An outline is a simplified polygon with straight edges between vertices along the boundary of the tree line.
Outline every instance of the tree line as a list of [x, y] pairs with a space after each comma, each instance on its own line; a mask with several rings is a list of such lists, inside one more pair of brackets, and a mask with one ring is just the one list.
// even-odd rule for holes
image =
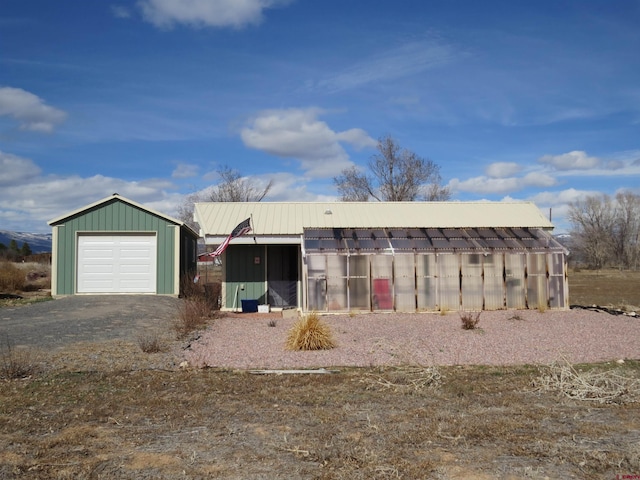
[[637, 269], [640, 265], [640, 195], [629, 192], [621, 192], [612, 197], [605, 194], [589, 196], [583, 199], [570, 204], [568, 219], [572, 226], [571, 235], [571, 253], [588, 267], [597, 269], [608, 267], [631, 269]]
[[7, 260], [14, 261], [22, 257], [28, 256], [32, 254], [32, 251], [30, 247], [27, 242], [23, 242], [22, 247], [18, 247], [18, 243], [15, 239], [11, 239], [8, 246], [0, 242], [0, 257]]

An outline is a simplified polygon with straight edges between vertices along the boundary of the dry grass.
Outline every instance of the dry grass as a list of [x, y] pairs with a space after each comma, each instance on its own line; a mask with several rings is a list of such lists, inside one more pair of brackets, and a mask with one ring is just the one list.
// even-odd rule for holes
[[586, 306], [594, 305], [620, 308], [624, 311], [635, 311], [640, 312], [640, 270], [634, 271], [623, 271], [611, 269], [603, 270], [586, 270], [582, 269], [578, 271], [572, 270], [568, 271], [569, 287], [569, 303]]
[[568, 398], [599, 403], [627, 403], [640, 402], [640, 378], [627, 376], [615, 370], [598, 371], [588, 367], [584, 369], [571, 365], [568, 361], [563, 361], [544, 367], [540, 376], [532, 383], [537, 391], [555, 391]]
[[[640, 452], [637, 433], [640, 429], [640, 404], [593, 404], [558, 396], [554, 391], [530, 393], [530, 381], [539, 373], [536, 367], [443, 367], [436, 370], [414, 366], [384, 369], [343, 369], [334, 375], [302, 375], [260, 376], [214, 369], [170, 371], [154, 369], [97, 371], [87, 370], [50, 371], [30, 379], [5, 382], [0, 389], [0, 433], [4, 447], [0, 455], [0, 478], [50, 479], [73, 478], [169, 479], [176, 478], [316, 478], [321, 479], [420, 478], [612, 478], [640, 471]], [[628, 377], [640, 369], [638, 363], [628, 362], [621, 366]]]
[[330, 328], [327, 324], [321, 321], [317, 313], [312, 312], [299, 319], [290, 330], [286, 342], [286, 348], [290, 350], [324, 350], [334, 348], [335, 344]]
[[23, 291], [26, 284], [26, 277], [25, 272], [14, 263], [4, 260], [6, 261], [0, 261], [0, 291], [5, 292], [16, 292]]

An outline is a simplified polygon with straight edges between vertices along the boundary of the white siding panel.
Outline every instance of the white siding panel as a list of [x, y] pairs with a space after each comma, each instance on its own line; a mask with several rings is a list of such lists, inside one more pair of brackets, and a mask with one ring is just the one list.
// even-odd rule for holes
[[79, 235], [78, 240], [78, 268], [77, 289], [78, 293], [156, 293], [156, 256], [157, 244], [155, 235]]

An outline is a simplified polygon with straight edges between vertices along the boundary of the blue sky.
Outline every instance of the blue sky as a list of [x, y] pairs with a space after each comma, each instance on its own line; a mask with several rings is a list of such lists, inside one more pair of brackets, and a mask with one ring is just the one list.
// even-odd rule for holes
[[275, 182], [268, 201], [323, 201], [337, 198], [331, 178], [350, 165], [366, 166], [379, 137], [390, 134], [404, 147], [438, 164], [455, 200], [533, 200], [546, 215], [551, 207], [558, 234], [569, 229], [565, 219], [568, 203], [589, 195], [627, 190], [640, 193], [640, 1], [440, 1], [404, 0], [146, 0], [117, 2], [77, 0], [4, 0], [0, 12], [0, 230], [48, 232], [48, 220], [116, 193], [172, 216], [186, 195], [216, 184], [216, 169], [227, 164], [259, 184]]

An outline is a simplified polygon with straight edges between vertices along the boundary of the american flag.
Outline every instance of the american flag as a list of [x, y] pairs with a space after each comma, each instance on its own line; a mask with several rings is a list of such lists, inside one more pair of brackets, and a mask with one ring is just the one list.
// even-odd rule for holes
[[225, 250], [232, 239], [239, 237], [251, 231], [250, 218], [248, 218], [236, 226], [228, 237], [218, 247], [214, 252], [207, 254], [207, 256], [212, 257], [216, 257], [222, 254]]

